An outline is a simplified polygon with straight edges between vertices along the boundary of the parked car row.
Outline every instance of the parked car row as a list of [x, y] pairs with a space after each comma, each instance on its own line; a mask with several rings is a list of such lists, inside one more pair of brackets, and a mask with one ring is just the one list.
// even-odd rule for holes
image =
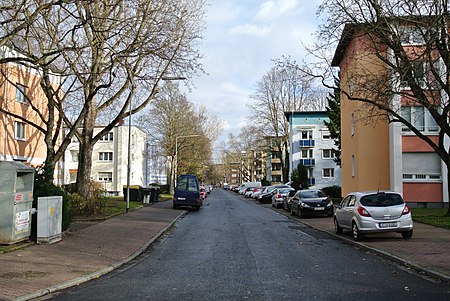
[[247, 188], [244, 194], [247, 197], [253, 197], [261, 203], [267, 204], [271, 203], [273, 207], [283, 208], [292, 214], [300, 217], [307, 216], [325, 216], [332, 217], [336, 234], [341, 234], [345, 231], [351, 231], [354, 240], [360, 240], [363, 236], [367, 234], [387, 232], [396, 232], [401, 234], [404, 239], [408, 239], [412, 237], [413, 233], [413, 221], [410, 209], [399, 193], [390, 191], [374, 191], [356, 192], [348, 194], [339, 204], [334, 205], [331, 199], [321, 189], [316, 189], [296, 190], [285, 184], [257, 188], [253, 189]]

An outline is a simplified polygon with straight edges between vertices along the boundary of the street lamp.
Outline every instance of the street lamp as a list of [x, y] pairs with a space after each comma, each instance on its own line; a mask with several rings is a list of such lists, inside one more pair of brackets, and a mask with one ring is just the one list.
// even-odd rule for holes
[[175, 187], [177, 183], [176, 184], [177, 178], [177, 170], [178, 156], [177, 158], [178, 152], [178, 139], [183, 138], [185, 138], [198, 137], [202, 135], [195, 134], [193, 135], [187, 135], [177, 136], [176, 139], [175, 155], [174, 172], [175, 179], [174, 180], [174, 184], [173, 186]]
[[[131, 135], [132, 103], [132, 99], [130, 99], [129, 104], [129, 112], [128, 127], [129, 125], [128, 134], [128, 153], [127, 180], [127, 194], [126, 209], [127, 214], [129, 210], [130, 193], [130, 189], [131, 167]], [[183, 77], [168, 77], [162, 76], [164, 77], [154, 78], [156, 81], [155, 86], [157, 85], [160, 80], [167, 81], [173, 81], [184, 80], [187, 78]], [[156, 91], [155, 96], [157, 92]]]

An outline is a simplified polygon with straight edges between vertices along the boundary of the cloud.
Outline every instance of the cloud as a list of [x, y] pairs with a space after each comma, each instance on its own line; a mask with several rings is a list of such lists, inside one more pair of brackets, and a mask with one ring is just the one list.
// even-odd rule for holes
[[262, 36], [266, 36], [271, 33], [272, 29], [271, 26], [259, 26], [252, 24], [246, 24], [242, 25], [238, 25], [232, 28], [231, 31], [232, 34], [241, 35], [246, 35], [257, 36], [261, 37]]
[[256, 19], [261, 20], [269, 20], [281, 17], [287, 13], [291, 14], [295, 12], [298, 6], [298, 0], [269, 0], [261, 4], [258, 11], [256, 15]]

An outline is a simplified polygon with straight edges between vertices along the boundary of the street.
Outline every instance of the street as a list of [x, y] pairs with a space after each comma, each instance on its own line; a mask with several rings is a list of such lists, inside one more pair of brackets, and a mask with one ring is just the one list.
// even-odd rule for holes
[[249, 300], [439, 300], [450, 300], [450, 287], [446, 284], [426, 278], [402, 266], [346, 243], [335, 237], [315, 230], [255, 202], [228, 191], [215, 189], [208, 197], [199, 212], [191, 211], [176, 224], [175, 228], [160, 239], [141, 256], [118, 270], [80, 286], [46, 296], [39, 300]]

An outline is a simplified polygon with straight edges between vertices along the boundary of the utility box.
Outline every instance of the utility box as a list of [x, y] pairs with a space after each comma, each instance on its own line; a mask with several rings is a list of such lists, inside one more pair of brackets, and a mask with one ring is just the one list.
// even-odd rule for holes
[[10, 161], [0, 161], [0, 244], [13, 244], [28, 239], [31, 233], [31, 212], [33, 200], [34, 174], [34, 169], [20, 162]]
[[38, 197], [37, 220], [37, 243], [46, 244], [51, 244], [60, 241], [62, 238], [61, 231], [62, 233], [62, 196], [51, 196], [47, 197]]

